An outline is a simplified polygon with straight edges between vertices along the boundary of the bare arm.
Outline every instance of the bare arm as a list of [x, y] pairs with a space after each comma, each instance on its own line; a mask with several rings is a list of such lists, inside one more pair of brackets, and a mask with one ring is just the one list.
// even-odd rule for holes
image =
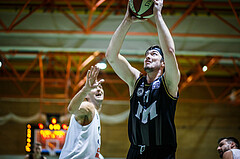
[[77, 122], [83, 126], [90, 124], [94, 117], [95, 111], [95, 107], [92, 103], [85, 101], [83, 101], [80, 106], [78, 110], [74, 112], [75, 118]]
[[233, 155], [231, 150], [229, 150], [225, 152], [224, 153], [222, 158], [225, 159], [233, 159]]
[[[91, 89], [95, 88], [105, 80], [103, 80], [97, 81], [97, 77], [99, 73], [99, 68], [95, 67], [97, 66], [92, 66], [90, 71], [89, 69], [87, 73], [87, 78], [86, 82], [84, 86], [73, 98], [68, 106], [68, 110], [71, 114], [75, 114], [77, 120], [81, 125], [82, 123], [82, 121], [89, 121], [91, 122], [92, 117], [93, 119], [94, 109], [94, 105], [88, 102], [84, 103], [83, 102], [88, 93], [92, 90]], [[85, 119], [87, 120], [84, 120]]]
[[154, 10], [155, 19], [157, 27], [158, 34], [160, 45], [160, 46], [162, 49], [164, 55], [165, 67], [165, 79], [168, 90], [170, 94], [176, 97], [177, 96], [178, 86], [178, 85], [180, 81], [180, 72], [178, 66], [177, 60], [175, 54], [175, 47], [173, 39], [170, 32], [163, 19], [161, 12], [163, 5], [163, 0], [153, 0], [154, 2]]
[[131, 95], [132, 93], [136, 79], [139, 77], [140, 73], [141, 72], [131, 66], [129, 62], [120, 54], [120, 50], [121, 48], [127, 33], [130, 28], [131, 24], [135, 21], [137, 21], [136, 18], [130, 16], [129, 11], [129, 7], [127, 7], [127, 11], [123, 20], [113, 35], [109, 45], [106, 53], [106, 57], [109, 63], [112, 67], [118, 76], [124, 81], [128, 84], [130, 93]]

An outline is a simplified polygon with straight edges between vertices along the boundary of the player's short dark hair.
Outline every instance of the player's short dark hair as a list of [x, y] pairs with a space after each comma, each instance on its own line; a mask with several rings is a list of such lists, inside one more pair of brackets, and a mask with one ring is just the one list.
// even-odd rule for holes
[[145, 56], [146, 54], [149, 50], [157, 50], [160, 54], [162, 57], [163, 62], [164, 60], [164, 56], [161, 48], [157, 45], [152, 45], [154, 46], [150, 46], [147, 50], [146, 49]]
[[230, 143], [230, 141], [235, 143], [236, 146], [239, 150], [239, 141], [234, 137], [223, 137], [219, 139], [218, 140], [218, 145], [222, 140], [226, 139], [228, 143], [229, 141]]

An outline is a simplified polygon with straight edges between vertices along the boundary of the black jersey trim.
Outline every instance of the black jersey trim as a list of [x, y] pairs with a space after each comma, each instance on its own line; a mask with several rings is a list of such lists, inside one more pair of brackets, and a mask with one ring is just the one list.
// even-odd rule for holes
[[164, 76], [162, 74], [162, 79], [165, 90], [168, 96], [174, 100], [177, 100], [178, 98], [179, 97], [175, 97], [170, 94], [168, 90], [166, 85]]

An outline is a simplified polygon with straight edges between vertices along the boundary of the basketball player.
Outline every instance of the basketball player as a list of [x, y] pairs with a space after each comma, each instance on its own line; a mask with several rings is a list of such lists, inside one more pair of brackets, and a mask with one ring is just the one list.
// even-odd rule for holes
[[174, 121], [177, 100], [178, 98], [178, 86], [180, 79], [180, 73], [176, 59], [174, 42], [168, 29], [163, 19], [161, 12], [163, 5], [163, 0], [154, 0], [154, 15], [157, 27], [160, 47], [156, 46], [151, 47], [145, 52], [144, 67], [147, 75], [142, 75], [139, 70], [131, 66], [131, 64], [120, 54], [120, 50], [124, 41], [126, 35], [132, 23], [141, 20], [134, 17], [129, 14], [129, 4], [127, 10], [127, 11], [123, 20], [113, 35], [106, 53], [106, 58], [118, 76], [128, 84], [130, 95], [130, 113], [128, 123], [128, 134], [131, 145], [127, 157], [129, 159], [174, 159], [177, 145], [176, 140], [176, 133]]
[[219, 154], [220, 158], [227, 159], [240, 159], [240, 155], [239, 142], [236, 138], [232, 137], [227, 137], [225, 138], [220, 138], [218, 141], [218, 145], [217, 150]]
[[33, 153], [29, 154], [28, 153], [25, 157], [25, 159], [48, 159], [40, 153], [42, 153], [42, 147], [41, 143], [37, 142], [33, 145]]
[[[87, 75], [87, 79], [85, 85], [73, 98], [70, 102], [68, 109], [71, 114], [72, 114], [64, 146], [62, 150], [59, 158], [62, 159], [94, 159], [103, 158], [100, 152], [100, 146], [101, 142], [100, 133], [100, 121], [99, 112], [101, 109], [102, 103], [104, 96], [104, 92], [101, 84], [104, 80], [97, 81], [97, 77], [99, 73], [99, 68], [93, 65], [89, 71], [88, 69]], [[87, 101], [83, 101], [86, 97]]]

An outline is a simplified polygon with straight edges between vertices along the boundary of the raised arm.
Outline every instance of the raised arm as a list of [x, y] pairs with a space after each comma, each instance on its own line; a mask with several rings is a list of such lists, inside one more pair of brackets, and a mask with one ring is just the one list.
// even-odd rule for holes
[[129, 7], [128, 5], [127, 10], [125, 16], [123, 20], [114, 33], [110, 42], [106, 53], [106, 57], [109, 63], [112, 67], [118, 76], [124, 81], [128, 84], [129, 88], [130, 94], [132, 94], [133, 89], [136, 79], [139, 77], [140, 73], [141, 72], [131, 66], [129, 62], [120, 54], [120, 50], [121, 48], [127, 33], [130, 28], [131, 24], [136, 21], [137, 21], [137, 19], [129, 14]]
[[162, 49], [164, 55], [165, 67], [165, 79], [168, 90], [170, 94], [176, 97], [177, 96], [178, 86], [178, 85], [180, 81], [180, 72], [178, 66], [177, 60], [175, 54], [175, 47], [173, 39], [169, 30], [164, 21], [161, 13], [163, 5], [163, 0], [153, 0], [154, 2], [154, 7], [153, 11], [155, 16], [155, 20], [157, 27], [158, 34], [160, 45], [160, 46]]
[[94, 106], [92, 103], [88, 102], [83, 102], [88, 93], [93, 89], [99, 86], [104, 80], [97, 81], [97, 77], [99, 73], [99, 68], [95, 67], [97, 66], [92, 66], [90, 70], [88, 70], [87, 75], [87, 79], [85, 84], [81, 90], [73, 97], [68, 106], [68, 110], [71, 114], [75, 114], [78, 121], [82, 121], [84, 119], [89, 119], [89, 121], [92, 121], [90, 120], [93, 116], [94, 112]]

